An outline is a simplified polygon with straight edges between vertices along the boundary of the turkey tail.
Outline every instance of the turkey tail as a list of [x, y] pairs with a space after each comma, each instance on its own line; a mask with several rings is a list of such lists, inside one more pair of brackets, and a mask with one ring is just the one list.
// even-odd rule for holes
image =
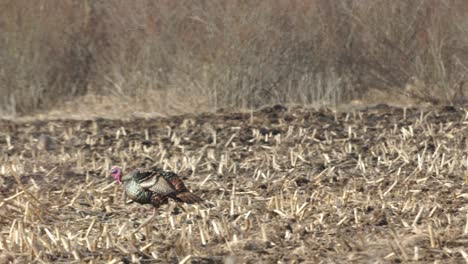
[[192, 204], [199, 203], [203, 202], [203, 199], [202, 199], [196, 195], [188, 191], [187, 192], [183, 192], [176, 195], [177, 201], [182, 202], [189, 204]]

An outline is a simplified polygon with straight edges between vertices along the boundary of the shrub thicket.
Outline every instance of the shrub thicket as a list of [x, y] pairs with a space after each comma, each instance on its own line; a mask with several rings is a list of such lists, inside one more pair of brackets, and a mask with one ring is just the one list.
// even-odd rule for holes
[[[463, 0], [444, 1], [432, 0], [365, 0], [335, 1], [325, 0], [303, 1], [299, 0], [177, 1], [164, 0], [116, 1], [99, 1], [1, 0], [0, 5], [0, 94], [0, 112], [23, 113], [42, 108], [47, 108], [62, 101], [88, 93], [112, 94], [127, 99], [156, 104], [163, 108], [168, 104], [203, 109], [214, 109], [222, 107], [249, 108], [276, 103], [312, 104], [317, 102], [334, 103], [358, 97], [370, 88], [391, 91], [406, 91], [421, 99], [436, 102], [452, 102], [463, 97], [463, 82], [468, 71], [468, 4]], [[405, 89], [416, 81], [421, 87]]]

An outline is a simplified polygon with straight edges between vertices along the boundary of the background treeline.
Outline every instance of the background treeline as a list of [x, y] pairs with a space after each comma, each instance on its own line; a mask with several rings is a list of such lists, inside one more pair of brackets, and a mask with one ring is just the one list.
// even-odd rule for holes
[[464, 86], [468, 71], [468, 0], [269, 0], [265, 1], [251, 0], [184, 1], [162, 0], [113, 1], [93, 0], [0, 0], [0, 113], [27, 113], [39, 109], [47, 109], [68, 100], [87, 94], [94, 94], [161, 107], [169, 107], [191, 110], [214, 110], [222, 107], [249, 108], [278, 103], [310, 104], [315, 103], [337, 103], [360, 97], [369, 89], [378, 89], [391, 93], [407, 93], [422, 100], [438, 103], [455, 103], [463, 98]]

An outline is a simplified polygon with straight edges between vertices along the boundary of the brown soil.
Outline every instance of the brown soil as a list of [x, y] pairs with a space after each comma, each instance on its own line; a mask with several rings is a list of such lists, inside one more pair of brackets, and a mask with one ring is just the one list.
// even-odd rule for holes
[[[100, 119], [86, 120], [60, 120], [17, 122], [9, 120], [0, 121], [0, 248], [3, 252], [0, 258], [3, 262], [122, 263], [259, 263], [338, 262], [342, 263], [427, 262], [459, 263], [468, 260], [468, 113], [466, 108], [445, 107], [429, 110], [394, 108], [383, 104], [369, 108], [345, 112], [274, 106], [251, 113], [219, 113], [158, 118], [119, 120]], [[160, 209], [156, 218], [146, 221], [151, 214], [151, 207], [125, 202], [122, 188], [106, 174], [111, 165], [118, 164], [129, 170], [143, 164], [155, 164], [180, 173], [189, 187], [212, 205], [170, 205]]]

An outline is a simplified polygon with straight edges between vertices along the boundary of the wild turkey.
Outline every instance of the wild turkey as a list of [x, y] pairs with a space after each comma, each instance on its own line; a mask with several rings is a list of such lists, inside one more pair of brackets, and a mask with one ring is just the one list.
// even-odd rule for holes
[[135, 202], [142, 204], [152, 204], [154, 209], [153, 213], [156, 214], [156, 210], [162, 205], [167, 204], [169, 198], [181, 203], [193, 204], [203, 202], [201, 198], [189, 191], [183, 182], [176, 173], [163, 170], [157, 167], [153, 167], [146, 171], [136, 170], [129, 174], [123, 174], [122, 169], [117, 166], [113, 166], [110, 171], [111, 176], [121, 184], [124, 184], [126, 193], [129, 198]]

